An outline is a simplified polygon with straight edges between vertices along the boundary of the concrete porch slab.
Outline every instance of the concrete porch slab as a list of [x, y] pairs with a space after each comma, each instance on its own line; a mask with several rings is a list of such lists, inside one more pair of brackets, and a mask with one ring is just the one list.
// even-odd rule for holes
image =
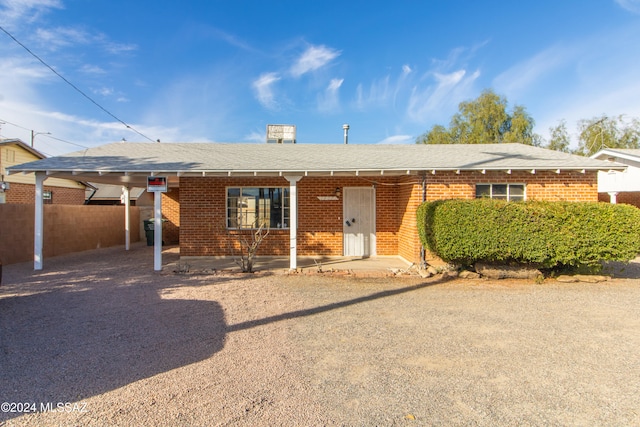
[[[389, 273], [400, 270], [406, 270], [413, 265], [400, 257], [394, 256], [381, 256], [365, 258], [316, 256], [318, 257], [298, 257], [297, 262], [298, 267], [297, 271], [301, 273], [350, 271], [359, 272], [372, 272]], [[207, 270], [240, 272], [241, 268], [236, 261], [237, 257], [181, 257], [175, 263], [176, 270], [182, 268], [191, 271]], [[280, 271], [285, 272], [289, 271], [289, 257], [267, 257], [263, 256], [255, 258], [254, 265], [254, 271]]]

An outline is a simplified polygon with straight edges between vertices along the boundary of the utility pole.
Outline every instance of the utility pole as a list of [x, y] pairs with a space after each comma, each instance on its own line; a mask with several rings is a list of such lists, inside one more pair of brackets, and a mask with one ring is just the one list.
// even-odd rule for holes
[[42, 134], [46, 135], [50, 135], [52, 133], [48, 132], [34, 132], [34, 130], [31, 130], [31, 147], [34, 148], [34, 142], [35, 136]]

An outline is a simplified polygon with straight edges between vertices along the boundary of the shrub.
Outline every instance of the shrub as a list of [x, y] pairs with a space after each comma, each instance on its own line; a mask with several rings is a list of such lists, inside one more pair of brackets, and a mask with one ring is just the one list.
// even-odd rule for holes
[[512, 262], [533, 264], [543, 268], [570, 267], [598, 267], [601, 261], [628, 261], [640, 254], [640, 210], [630, 205], [615, 205], [602, 203], [550, 202], [533, 201], [514, 202], [486, 199], [470, 200], [447, 200], [423, 203], [418, 210], [418, 230], [423, 246], [448, 262], [470, 265], [478, 261], [498, 263]]

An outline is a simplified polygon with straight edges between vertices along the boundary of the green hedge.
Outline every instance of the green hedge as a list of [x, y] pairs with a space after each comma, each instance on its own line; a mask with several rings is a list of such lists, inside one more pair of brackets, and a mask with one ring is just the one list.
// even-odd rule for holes
[[533, 264], [546, 268], [565, 266], [576, 267], [580, 266], [597, 267], [601, 261], [628, 261], [640, 254], [640, 210], [630, 205], [615, 205], [604, 203], [544, 202], [535, 201], [514, 202], [486, 199], [470, 200], [448, 200], [423, 203], [418, 210], [418, 230], [423, 246], [448, 262], [470, 265], [477, 261], [501, 263], [510, 262]]

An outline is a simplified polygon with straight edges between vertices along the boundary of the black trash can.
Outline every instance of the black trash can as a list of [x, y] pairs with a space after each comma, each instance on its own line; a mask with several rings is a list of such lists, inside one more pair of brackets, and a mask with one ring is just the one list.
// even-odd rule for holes
[[144, 220], [144, 229], [146, 237], [147, 242], [147, 246], [154, 246], [154, 219], [147, 219], [149, 220]]

